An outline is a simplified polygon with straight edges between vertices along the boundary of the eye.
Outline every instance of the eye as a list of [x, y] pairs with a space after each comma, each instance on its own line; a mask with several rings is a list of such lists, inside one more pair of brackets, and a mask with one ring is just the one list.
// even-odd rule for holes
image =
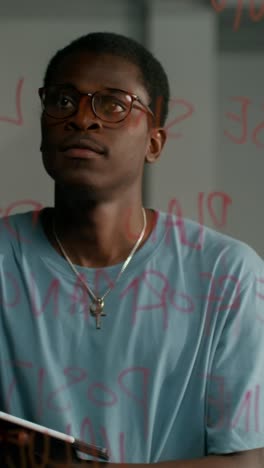
[[109, 114], [126, 112], [128, 107], [126, 103], [122, 102], [121, 100], [114, 96], [108, 95], [109, 96], [103, 95], [105, 96], [101, 96], [99, 102], [96, 104], [100, 106], [101, 112], [102, 110], [105, 114]]
[[73, 97], [63, 93], [60, 93], [58, 96], [54, 97], [54, 105], [61, 109], [67, 109], [72, 108], [76, 106], [76, 102], [74, 98], [73, 100]]
[[59, 110], [68, 110], [75, 109], [77, 104], [76, 96], [69, 90], [65, 89], [61, 89], [50, 87], [47, 91], [45, 98], [45, 105], [49, 107], [49, 108], [53, 108]]

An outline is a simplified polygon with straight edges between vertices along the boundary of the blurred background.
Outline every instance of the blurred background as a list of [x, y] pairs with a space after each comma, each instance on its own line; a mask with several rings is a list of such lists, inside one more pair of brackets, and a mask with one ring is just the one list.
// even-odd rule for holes
[[161, 160], [154, 166], [147, 166], [144, 184], [145, 205], [168, 211], [172, 200], [177, 200], [178, 214], [197, 220], [248, 243], [264, 258], [264, 223], [262, 219], [262, 201], [264, 197], [264, 98], [263, 94], [264, 72], [264, 0], [125, 0], [80, 0], [73, 2], [66, 0], [48, 0], [44, 2], [12, 0], [2, 6], [0, 1], [0, 52], [1, 62], [0, 85], [0, 215], [35, 209], [35, 202], [45, 205], [53, 205], [53, 184], [42, 167], [40, 150], [40, 106], [37, 93], [48, 61], [56, 51], [78, 36], [95, 31], [112, 31], [132, 37], [148, 47], [163, 64], [168, 74], [171, 86], [170, 114], [167, 123], [169, 138]]

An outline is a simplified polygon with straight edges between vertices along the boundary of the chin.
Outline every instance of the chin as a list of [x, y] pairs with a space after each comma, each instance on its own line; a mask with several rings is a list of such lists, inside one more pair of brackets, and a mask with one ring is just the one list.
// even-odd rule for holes
[[52, 178], [56, 185], [62, 187], [66, 187], [70, 190], [76, 190], [80, 189], [85, 191], [86, 190], [88, 191], [96, 189], [97, 184], [95, 182], [95, 176], [91, 172], [79, 171], [65, 170], [65, 168], [49, 168], [45, 167], [47, 174]]
[[63, 180], [59, 179], [55, 179], [56, 195], [66, 200], [66, 199], [80, 203], [87, 202], [104, 200], [103, 191], [105, 194], [105, 190], [86, 180], [74, 180], [76, 181], [68, 180]]

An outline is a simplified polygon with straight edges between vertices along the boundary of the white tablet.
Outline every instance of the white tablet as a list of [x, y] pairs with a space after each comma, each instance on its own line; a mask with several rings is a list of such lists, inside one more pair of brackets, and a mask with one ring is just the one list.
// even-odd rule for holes
[[41, 436], [46, 436], [50, 437], [52, 441], [62, 442], [66, 444], [71, 444], [71, 447], [78, 457], [78, 452], [88, 455], [95, 458], [101, 459], [106, 461], [110, 459], [106, 449], [95, 445], [87, 444], [77, 439], [72, 436], [54, 430], [46, 427], [9, 414], [4, 412], [0, 412], [0, 431], [16, 431], [21, 430], [32, 431]]

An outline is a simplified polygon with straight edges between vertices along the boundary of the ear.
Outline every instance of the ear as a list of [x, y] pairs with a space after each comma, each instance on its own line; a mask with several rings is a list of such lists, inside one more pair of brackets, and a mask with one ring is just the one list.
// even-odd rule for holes
[[145, 156], [145, 162], [148, 163], [152, 163], [156, 162], [159, 158], [163, 148], [167, 139], [167, 133], [165, 129], [163, 128], [152, 128], [150, 131], [150, 137], [149, 144], [147, 152]]

